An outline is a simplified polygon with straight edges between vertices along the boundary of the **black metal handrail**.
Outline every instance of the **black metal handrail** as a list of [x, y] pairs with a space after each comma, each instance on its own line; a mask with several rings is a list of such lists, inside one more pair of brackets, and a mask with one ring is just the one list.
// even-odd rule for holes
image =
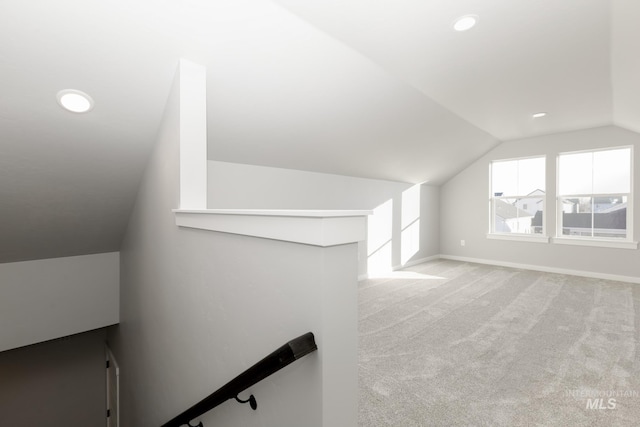
[[317, 349], [313, 333], [309, 332], [290, 341], [273, 352], [204, 399], [163, 425], [161, 427], [179, 427], [185, 425], [193, 427], [203, 427], [202, 422], [195, 426], [191, 426], [190, 421], [198, 417], [230, 399], [235, 399], [241, 403], [250, 403], [251, 408], [255, 410], [257, 406], [255, 398], [252, 394], [248, 400], [239, 400], [238, 395], [243, 391], [295, 361]]

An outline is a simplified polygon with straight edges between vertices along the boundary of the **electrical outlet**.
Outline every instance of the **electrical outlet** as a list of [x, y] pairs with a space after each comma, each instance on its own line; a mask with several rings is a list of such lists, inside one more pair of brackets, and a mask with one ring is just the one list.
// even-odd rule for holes
[[460, 243], [460, 245], [464, 247], [466, 244], [465, 240], [461, 240]]

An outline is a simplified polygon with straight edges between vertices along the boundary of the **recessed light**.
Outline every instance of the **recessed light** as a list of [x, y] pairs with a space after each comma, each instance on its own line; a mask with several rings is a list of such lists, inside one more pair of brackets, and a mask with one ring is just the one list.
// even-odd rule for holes
[[539, 118], [544, 117], [548, 114], [545, 112], [540, 112], [532, 114], [533, 119], [534, 118]]
[[91, 97], [82, 91], [71, 89], [66, 89], [58, 92], [57, 97], [58, 102], [62, 107], [71, 112], [78, 113], [84, 113], [89, 111], [94, 107], [94, 103]]
[[454, 21], [453, 26], [454, 30], [461, 32], [466, 31], [470, 29], [476, 25], [478, 21], [478, 16], [474, 15], [466, 15], [458, 18]]

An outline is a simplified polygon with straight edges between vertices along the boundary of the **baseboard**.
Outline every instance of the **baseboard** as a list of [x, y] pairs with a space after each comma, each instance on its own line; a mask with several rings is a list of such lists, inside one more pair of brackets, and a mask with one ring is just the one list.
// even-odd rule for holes
[[616, 281], [627, 282], [636, 284], [640, 284], [640, 277], [635, 277], [610, 274], [584, 271], [550, 267], [535, 265], [507, 262], [468, 257], [464, 257], [441, 254], [438, 258], [457, 261], [499, 266], [545, 272], [550, 273], [564, 274], [583, 277]]

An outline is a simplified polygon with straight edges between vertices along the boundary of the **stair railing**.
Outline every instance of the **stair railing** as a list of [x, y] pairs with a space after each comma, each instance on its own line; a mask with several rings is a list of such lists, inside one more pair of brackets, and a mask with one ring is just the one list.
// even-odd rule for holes
[[249, 403], [253, 410], [257, 410], [257, 403], [255, 398], [252, 394], [246, 401], [241, 399], [237, 396], [243, 391], [295, 361], [318, 349], [313, 334], [309, 332], [288, 342], [261, 360], [213, 393], [161, 426], [164, 427], [179, 427], [185, 425], [192, 427], [203, 427], [202, 423], [192, 426], [190, 422], [228, 400], [234, 399], [240, 403]]

